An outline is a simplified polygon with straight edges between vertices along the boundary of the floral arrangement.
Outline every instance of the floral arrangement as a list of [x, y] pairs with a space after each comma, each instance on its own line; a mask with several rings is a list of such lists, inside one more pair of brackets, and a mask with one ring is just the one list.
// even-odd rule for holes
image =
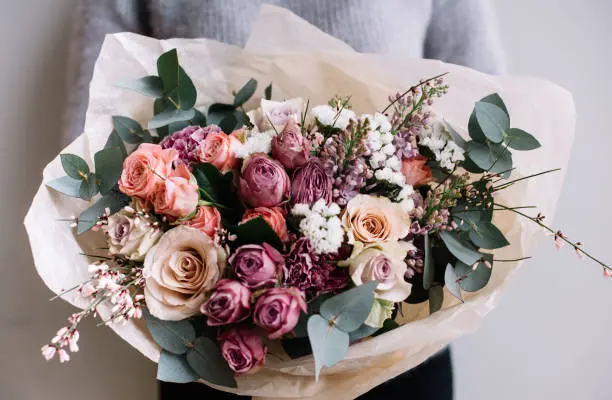
[[272, 85], [267, 86], [259, 108], [247, 111], [245, 105], [258, 89], [253, 78], [234, 94], [233, 104], [212, 103], [204, 113], [194, 108], [197, 92], [190, 78], [179, 65], [176, 49], [162, 54], [157, 61], [158, 74], [121, 85], [154, 98], [154, 115], [145, 128], [129, 117], [113, 116], [113, 129], [104, 148], [94, 154], [95, 171], [78, 155], [62, 154], [60, 159], [67, 176], [48, 182], [48, 188], [85, 201], [100, 197], [78, 217], [67, 219], [78, 235], [91, 230], [106, 237], [107, 246], [90, 254], [89, 280], [59, 294], [74, 290], [90, 303], [84, 310], [73, 314], [42, 351], [43, 357], [67, 362], [78, 349], [79, 323], [105, 302], [114, 306], [102, 325], [143, 318], [151, 335], [162, 349], [157, 378], [175, 382], [205, 381], [219, 386], [236, 387], [235, 376], [255, 373], [265, 365], [271, 341], [279, 341], [290, 358], [313, 354], [317, 377], [323, 366], [331, 366], [343, 359], [350, 344], [397, 328], [396, 315], [402, 312], [402, 304], [428, 302], [431, 314], [441, 309], [445, 288], [461, 302], [463, 292], [479, 291], [487, 284], [495, 263], [515, 260], [496, 260], [490, 251], [510, 244], [492, 221], [497, 213], [513, 212], [550, 231], [558, 248], [567, 243], [581, 256], [599, 263], [608, 277], [611, 269], [585, 251], [581, 243], [570, 241], [562, 232], [546, 226], [543, 215], [529, 216], [524, 206], [501, 204], [495, 195], [519, 181], [556, 170], [512, 178], [512, 150], [525, 151], [541, 147], [535, 136], [510, 125], [509, 113], [499, 95], [492, 94], [476, 102], [468, 123], [469, 142], [429, 108], [450, 89], [440, 74], [391, 97], [383, 111], [360, 115], [351, 109], [351, 97], [336, 96], [326, 104], [311, 107], [309, 100], [272, 101]]

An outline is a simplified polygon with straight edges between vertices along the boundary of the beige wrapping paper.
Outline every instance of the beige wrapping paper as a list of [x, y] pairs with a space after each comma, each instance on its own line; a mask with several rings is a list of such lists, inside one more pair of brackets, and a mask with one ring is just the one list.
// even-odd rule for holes
[[[174, 39], [161, 41], [129, 33], [107, 35], [95, 67], [84, 133], [63, 151], [80, 155], [93, 166], [92, 155], [102, 148], [112, 128], [111, 115], [129, 116], [145, 124], [152, 115], [152, 99], [113, 85], [118, 82], [156, 73], [155, 62], [160, 53], [177, 47], [181, 64], [192, 78], [198, 90], [198, 109], [213, 102], [231, 101], [231, 92], [252, 77], [260, 82], [259, 96], [267, 82], [273, 82], [273, 99], [308, 97], [313, 105], [325, 103], [334, 94], [351, 94], [356, 113], [371, 113], [385, 107], [388, 95], [407, 88], [421, 79], [448, 72], [449, 93], [434, 104], [434, 110], [461, 132], [465, 132], [469, 116], [475, 101], [493, 92], [499, 92], [509, 109], [512, 125], [529, 131], [541, 141], [542, 148], [529, 152], [514, 152], [516, 174], [524, 175], [567, 165], [574, 134], [574, 107], [571, 95], [565, 90], [544, 80], [522, 77], [494, 77], [463, 67], [430, 60], [415, 60], [396, 55], [358, 54], [344, 43], [325, 34], [285, 9], [266, 5], [262, 8], [245, 49], [205, 39]], [[447, 291], [443, 310], [429, 317], [427, 303], [403, 308], [405, 325], [388, 333], [351, 346], [345, 360], [333, 367], [324, 369], [318, 385], [314, 380], [314, 364], [311, 356], [296, 360], [268, 357], [265, 369], [257, 374], [238, 377], [238, 393], [266, 398], [350, 399], [419, 364], [456, 338], [477, 328], [482, 318], [494, 308], [504, 284], [520, 263], [496, 263], [488, 286], [480, 292], [465, 295], [466, 302], [460, 305]], [[58, 155], [43, 171], [43, 180], [25, 220], [37, 270], [47, 285], [56, 293], [86, 280], [88, 259], [78, 254], [101, 246], [102, 234], [91, 232], [77, 237], [67, 225], [56, 220], [78, 214], [89, 206], [85, 201], [66, 197], [45, 187], [44, 183], [64, 175]], [[552, 217], [561, 188], [564, 172], [521, 182], [503, 193], [496, 201], [509, 205], [537, 204], [545, 215]], [[531, 222], [517, 219], [511, 212], [497, 212], [495, 221], [513, 245], [495, 252], [498, 258], [518, 258], [531, 254], [542, 232]], [[133, 321], [125, 325], [110, 325], [117, 334], [153, 361], [159, 359], [159, 349], [147, 332], [142, 321]], [[78, 307], [84, 307], [87, 301], [68, 294], [64, 299]], [[257, 107], [257, 101], [252, 99], [246, 106]]]

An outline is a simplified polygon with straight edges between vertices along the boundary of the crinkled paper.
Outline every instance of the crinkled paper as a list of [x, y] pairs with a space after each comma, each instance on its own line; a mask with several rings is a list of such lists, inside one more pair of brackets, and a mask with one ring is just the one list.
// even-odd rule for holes
[[[335, 94], [350, 94], [356, 113], [372, 113], [385, 107], [389, 95], [407, 88], [421, 79], [448, 72], [449, 93], [435, 103], [434, 110], [461, 132], [465, 133], [469, 116], [475, 101], [493, 92], [499, 92], [509, 109], [512, 125], [533, 133], [542, 144], [542, 148], [528, 152], [513, 151], [517, 176], [567, 165], [574, 135], [575, 111], [571, 95], [565, 90], [545, 80], [513, 76], [495, 77], [459, 66], [432, 60], [409, 59], [400, 55], [358, 54], [344, 43], [326, 34], [284, 9], [267, 5], [262, 8], [245, 49], [206, 39], [183, 39], [157, 40], [129, 33], [107, 35], [98, 59], [90, 88], [90, 100], [83, 134], [61, 152], [81, 155], [93, 168], [93, 154], [102, 148], [112, 128], [111, 115], [130, 116], [145, 125], [152, 116], [152, 99], [113, 85], [119, 82], [156, 73], [156, 58], [168, 49], [177, 48], [180, 61], [198, 89], [198, 108], [217, 102], [231, 102], [231, 93], [252, 77], [259, 81], [259, 96], [268, 82], [273, 82], [273, 99], [300, 97], [310, 99], [311, 104], [322, 104]], [[443, 310], [428, 317], [428, 303], [403, 308], [405, 325], [383, 335], [351, 346], [345, 360], [333, 367], [325, 369], [319, 383], [315, 383], [313, 357], [282, 361], [276, 357], [268, 357], [265, 369], [259, 373], [240, 377], [238, 390], [221, 389], [264, 398], [348, 399], [356, 397], [377, 385], [419, 364], [458, 337], [477, 329], [482, 319], [495, 307], [504, 284], [521, 263], [496, 263], [489, 285], [477, 293], [465, 294], [466, 302], [460, 305], [447, 291]], [[64, 175], [58, 155], [44, 170], [42, 182], [25, 220], [37, 270], [47, 285], [55, 292], [71, 287], [87, 278], [88, 258], [79, 254], [101, 246], [102, 235], [93, 231], [77, 237], [68, 225], [57, 220], [76, 215], [89, 206], [87, 202], [64, 196], [47, 188], [44, 183]], [[537, 204], [544, 215], [553, 216], [564, 176], [562, 172], [520, 182], [495, 200], [511, 206]], [[496, 257], [509, 259], [531, 255], [541, 233], [533, 223], [517, 219], [511, 212], [497, 212], [495, 223], [502, 228], [512, 245], [496, 252]], [[140, 320], [123, 325], [110, 325], [117, 334], [153, 361], [158, 361], [160, 351]], [[74, 294], [64, 298], [78, 308], [88, 304]], [[257, 107], [257, 100], [251, 100], [246, 106]]]

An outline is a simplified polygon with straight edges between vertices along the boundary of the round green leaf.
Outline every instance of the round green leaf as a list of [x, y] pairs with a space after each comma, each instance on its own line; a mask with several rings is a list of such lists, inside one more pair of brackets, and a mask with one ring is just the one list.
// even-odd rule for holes
[[492, 143], [486, 144], [474, 141], [470, 141], [467, 145], [469, 159], [473, 161], [476, 166], [486, 171], [497, 173], [509, 171], [512, 167], [512, 156], [509, 150], [504, 145]]
[[177, 355], [164, 350], [162, 350], [160, 356], [157, 372], [157, 379], [164, 382], [181, 383], [188, 383], [198, 380], [198, 375], [188, 364], [185, 355]]
[[445, 279], [445, 285], [451, 294], [462, 302], [463, 300], [461, 292], [461, 288], [459, 284], [457, 275], [452, 265], [449, 263], [446, 267], [444, 281]]
[[88, 173], [87, 178], [82, 180], [79, 190], [79, 196], [81, 199], [89, 201], [98, 191], [98, 188], [96, 180], [96, 175], [93, 173]]
[[[491, 276], [492, 268], [489, 268], [483, 261], [477, 264], [476, 269], [459, 261], [455, 266], [455, 273], [459, 282], [459, 286], [464, 290], [468, 292], [474, 292], [483, 288], [488, 282]], [[485, 254], [484, 257], [492, 266], [492, 254]]]
[[175, 354], [182, 354], [186, 353], [196, 336], [195, 330], [191, 323], [187, 320], [177, 321], [164, 321], [153, 316], [148, 312], [144, 312], [147, 327], [151, 335], [156, 343], [165, 350]]
[[47, 183], [46, 186], [51, 188], [61, 193], [71, 197], [80, 197], [80, 188], [82, 181], [74, 179], [68, 176], [63, 176], [65, 177], [58, 178]]
[[92, 228], [97, 222], [100, 216], [105, 215], [105, 210], [108, 208], [111, 214], [118, 212], [122, 208], [131, 202], [131, 198], [119, 192], [112, 191], [100, 199], [86, 210], [81, 213], [78, 219], [77, 233], [80, 234], [85, 232]]
[[193, 108], [188, 110], [178, 109], [171, 109], [160, 112], [162, 113], [157, 114], [149, 121], [148, 126], [149, 129], [154, 129], [162, 127], [170, 124], [176, 122], [189, 120], [195, 116], [195, 111]]
[[484, 135], [492, 142], [499, 143], [503, 140], [505, 134], [510, 128], [510, 121], [508, 115], [501, 109], [497, 106], [493, 104], [485, 102], [477, 102], [474, 109], [476, 120]]
[[511, 128], [507, 133], [507, 142], [509, 147], [517, 150], [526, 151], [535, 149], [541, 147], [541, 145], [537, 139], [530, 134], [520, 129], [516, 128]]
[[503, 234], [492, 222], [486, 221], [481, 221], [471, 226], [473, 227], [469, 232], [470, 239], [478, 248], [495, 249], [507, 246], [509, 243]]
[[162, 81], [165, 93], [169, 93], [175, 89], [178, 85], [179, 79], [179, 67], [177, 51], [176, 49], [171, 49], [158, 57], [157, 66], [158, 74]]
[[329, 321], [333, 321], [334, 326], [340, 330], [348, 333], [354, 331], [360, 327], [367, 318], [372, 308], [374, 300], [374, 291], [379, 283], [376, 280], [351, 289], [328, 299], [321, 305], [320, 314]]
[[223, 357], [218, 347], [210, 338], [204, 337], [198, 337], [194, 342], [193, 348], [187, 353], [187, 361], [190, 367], [197, 373], [199, 377], [212, 384], [234, 388], [238, 387], [234, 378], [234, 374]]
[[266, 100], [271, 100], [272, 94], [272, 83], [271, 83], [265, 88], [264, 95]]
[[158, 76], [150, 75], [135, 80], [122, 82], [118, 83], [117, 86], [122, 88], [129, 89], [136, 91], [144, 95], [157, 98], [162, 97], [164, 93], [163, 85], [162, 81]]
[[124, 156], [121, 148], [112, 147], [110, 148], [106, 148], [95, 153], [94, 160], [96, 171], [96, 176], [100, 181], [99, 187], [101, 195], [105, 195], [111, 191], [117, 184], [122, 172]]
[[492, 104], [498, 107], [503, 110], [503, 112], [507, 115], [509, 115], [507, 108], [505, 104], [501, 98], [498, 93], [493, 93], [481, 99], [480, 102], [483, 102]]
[[136, 121], [130, 118], [122, 116], [112, 116], [113, 125], [115, 130], [123, 140], [127, 143], [134, 144], [138, 144], [144, 142], [144, 130], [140, 124]]
[[444, 232], [440, 232], [440, 237], [450, 252], [461, 261], [469, 265], [472, 265], [482, 257], [482, 254], [475, 249], [468, 243], [460, 240], [456, 232], [442, 231]]
[[80, 157], [76, 155], [70, 154], [61, 154], [60, 157], [63, 168], [67, 175], [73, 179], [82, 180], [86, 178], [90, 172], [89, 167], [85, 160]]
[[362, 324], [358, 329], [354, 331], [349, 333], [349, 338], [351, 343], [352, 342], [371, 336], [380, 329], [382, 329], [383, 328], [376, 327], [372, 327], [368, 325], [364, 324]]
[[252, 78], [236, 93], [234, 101], [234, 106], [239, 107], [245, 103], [252, 97], [256, 90], [257, 86], [257, 81]]
[[333, 366], [344, 358], [348, 350], [349, 342], [349, 337], [348, 333], [342, 331], [333, 326], [325, 319], [319, 315], [312, 315], [308, 321], [308, 334], [315, 362], [315, 377], [317, 382], [321, 370], [323, 366]]
[[430, 315], [440, 310], [443, 304], [444, 294], [443, 287], [439, 285], [435, 285], [430, 288], [428, 292], [429, 296], [429, 303]]

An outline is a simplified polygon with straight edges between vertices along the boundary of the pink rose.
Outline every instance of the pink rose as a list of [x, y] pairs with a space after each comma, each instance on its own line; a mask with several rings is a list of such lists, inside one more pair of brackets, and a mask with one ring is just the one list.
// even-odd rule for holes
[[287, 242], [289, 238], [285, 216], [281, 207], [259, 207], [247, 210], [243, 216], [241, 223], [243, 223], [254, 218], [261, 216], [264, 220], [275, 232], [283, 242]]
[[306, 163], [310, 156], [309, 150], [310, 146], [309, 141], [302, 136], [299, 126], [294, 121], [289, 119], [281, 133], [273, 138], [271, 146], [271, 151], [272, 157], [280, 162], [285, 168], [292, 169], [299, 167]]
[[214, 238], [216, 231], [221, 228], [221, 216], [217, 208], [210, 206], [199, 206], [194, 217], [181, 223], [184, 225], [195, 228], [207, 234], [209, 237]]
[[266, 155], [262, 153], [255, 153], [248, 157], [243, 164], [241, 176], [239, 182], [240, 195], [245, 204], [251, 207], [271, 207], [278, 206], [288, 197], [290, 188], [290, 180], [283, 166], [278, 161], [271, 159]]
[[169, 176], [164, 181], [158, 181], [147, 199], [157, 213], [167, 215], [176, 218], [181, 218], [190, 214], [196, 209], [199, 198], [198, 190], [198, 186], [192, 183], [184, 175], [186, 168], [184, 164], [179, 166], [176, 171], [176, 175]]
[[311, 158], [301, 167], [294, 172], [291, 190], [291, 203], [296, 204], [300, 203], [311, 204], [320, 199], [324, 199], [328, 205], [332, 200], [332, 192], [333, 180], [327, 173], [321, 161], [317, 158]]
[[266, 286], [274, 286], [278, 280], [278, 275], [284, 264], [284, 258], [276, 249], [264, 242], [263, 245], [249, 244], [238, 247], [228, 260], [239, 280], [248, 287], [252, 289], [260, 288]]
[[270, 340], [278, 339], [287, 333], [291, 332], [295, 327], [299, 319], [300, 311], [307, 312], [307, 305], [301, 292], [295, 288], [273, 288], [265, 291], [257, 300], [254, 311], [253, 317], [255, 324], [266, 330]]
[[217, 282], [213, 293], [201, 307], [201, 312], [208, 317], [207, 324], [210, 326], [216, 326], [237, 323], [242, 321], [249, 316], [251, 309], [250, 299], [252, 294], [249, 289], [241, 284], [240, 282], [228, 279], [223, 279]]
[[234, 153], [235, 146], [240, 143], [236, 137], [228, 135], [222, 132], [214, 132], [208, 134], [205, 139], [201, 142], [199, 152], [199, 160], [204, 163], [209, 163], [213, 165], [222, 172], [225, 172], [238, 167], [238, 160]]
[[223, 333], [219, 337], [221, 354], [227, 362], [230, 368], [238, 374], [254, 373], [265, 365], [265, 357], [267, 352], [267, 348], [256, 333], [254, 329], [250, 329], [243, 327], [237, 327]]
[[419, 155], [408, 159], [405, 157], [402, 161], [401, 171], [405, 178], [407, 184], [417, 187], [426, 184], [432, 180], [432, 171], [427, 165], [427, 158], [421, 155]]
[[120, 190], [127, 195], [136, 197], [145, 198], [149, 195], [157, 183], [170, 174], [172, 170], [172, 162], [178, 158], [178, 152], [174, 149], [164, 149], [160, 146], [155, 144], [143, 143], [131, 154], [124, 160], [123, 169], [119, 183]]

